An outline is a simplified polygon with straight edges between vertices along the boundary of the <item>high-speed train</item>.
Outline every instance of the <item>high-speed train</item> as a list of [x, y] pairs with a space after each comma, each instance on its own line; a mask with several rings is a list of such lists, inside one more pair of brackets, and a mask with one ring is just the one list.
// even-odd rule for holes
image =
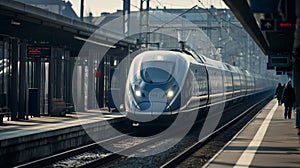
[[134, 58], [131, 64], [128, 75], [125, 92], [125, 110], [127, 118], [134, 123], [145, 123], [154, 121], [160, 119], [167, 119], [177, 115], [177, 114], [193, 110], [196, 111], [204, 107], [208, 107], [217, 103], [222, 102], [228, 106], [251, 95], [269, 91], [273, 91], [276, 86], [276, 82], [271, 79], [262, 78], [261, 76], [252, 74], [247, 71], [231, 65], [217, 61], [208, 58], [190, 51], [173, 50], [173, 51], [156, 50], [154, 51], [146, 51], [139, 54]]

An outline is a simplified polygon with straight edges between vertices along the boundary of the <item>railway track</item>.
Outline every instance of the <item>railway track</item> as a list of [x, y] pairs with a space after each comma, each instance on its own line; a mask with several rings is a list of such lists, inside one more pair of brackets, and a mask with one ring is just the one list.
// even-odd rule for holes
[[[164, 134], [155, 138], [139, 137], [138, 140], [134, 136], [138, 132], [131, 132], [131, 133], [123, 135], [102, 141], [64, 152], [25, 164], [17, 166], [18, 168], [37, 167], [78, 167], [82, 168], [99, 167], [105, 165], [109, 167], [123, 167], [119, 165], [126, 165], [125, 161], [129, 158], [134, 158], [136, 151], [151, 150], [156, 146], [155, 148], [159, 148], [159, 144], [167, 143], [172, 140], [172, 138], [176, 137], [176, 133], [174, 132], [171, 134]], [[173, 167], [177, 166], [190, 156], [196, 151], [199, 150], [208, 143], [215, 137], [231, 126], [251, 111], [254, 111], [262, 107], [268, 99], [265, 99], [257, 103], [256, 103], [250, 107], [241, 114], [233, 119], [233, 120], [222, 126], [212, 133], [200, 140], [196, 138], [190, 138], [193, 140], [186, 140], [186, 144], [182, 145], [179, 150], [175, 149], [171, 150], [170, 154], [163, 154], [165, 155], [169, 155], [172, 157], [166, 157], [163, 161], [159, 161], [151, 166], [156, 167]], [[111, 152], [103, 148], [103, 146], [107, 145], [111, 145], [116, 147], [112, 150], [116, 152]], [[149, 159], [140, 158], [132, 159], [130, 160], [136, 160], [136, 162], [141, 162], [142, 160], [156, 160], [150, 157], [146, 157]], [[226, 114], [233, 108], [228, 108]], [[161, 156], [153, 156], [153, 158], [159, 157]], [[146, 163], [143, 164], [149, 164], [149, 161]], [[184, 151], [179, 153], [178, 151]], [[117, 161], [120, 164], [116, 164]]]
[[[167, 134], [162, 134], [161, 136], [157, 136], [153, 138], [143, 137], [138, 137], [130, 136], [136, 134], [141, 135], [141, 133], [136, 133], [140, 131], [139, 129], [137, 132], [133, 132], [102, 141], [87, 145], [71, 150], [54, 155], [37, 160], [24, 164], [16, 166], [15, 168], [22, 168], [57, 167], [75, 167], [84, 168], [97, 167], [113, 160], [115, 160], [123, 156], [127, 156], [134, 155], [138, 150], [149, 147], [154, 144], [160, 143], [164, 140], [171, 136], [172, 137], [174, 136], [174, 132]], [[101, 146], [110, 146], [112, 150], [108, 151]], [[115, 152], [109, 152], [113, 150]]]
[[77, 148], [70, 150], [57, 154], [37, 160], [31, 162], [16, 166], [15, 168], [32, 168], [47, 167], [47, 166], [51, 167], [52, 164], [59, 161], [64, 160], [64, 159], [76, 156], [79, 156], [86, 153], [91, 151], [100, 150], [102, 151], [102, 147], [101, 149], [100, 146], [107, 143], [113, 143], [124, 139], [125, 135], [120, 135], [122, 136], [119, 136], [102, 141], [94, 143]]
[[[231, 127], [247, 115], [252, 112], [251, 118], [249, 120], [248, 118], [247, 124], [254, 119], [258, 111], [262, 108], [269, 102], [270, 98], [271, 97], [268, 97], [256, 103], [239, 115], [233, 119], [229, 122], [225, 124], [207, 136], [197, 142], [179, 154], [175, 157], [160, 166], [160, 168], [166, 168], [175, 167], [179, 165], [188, 158], [196, 152], [196, 151], [201, 150], [202, 147], [209, 143], [212, 139], [221, 134], [227, 129]], [[181, 166], [184, 167], [189, 167], [187, 166]]]

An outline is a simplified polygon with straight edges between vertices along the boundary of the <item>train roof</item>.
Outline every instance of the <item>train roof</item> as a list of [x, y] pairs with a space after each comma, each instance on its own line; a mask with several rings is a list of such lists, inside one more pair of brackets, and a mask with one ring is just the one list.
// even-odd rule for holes
[[232, 72], [240, 74], [243, 74], [247, 76], [253, 76], [258, 77], [261, 75], [250, 73], [248, 70], [242, 69], [239, 67], [234, 66], [220, 61], [214, 60], [203, 55], [200, 55], [190, 50], [184, 50], [184, 51], [177, 49], [173, 49], [171, 50], [158, 50], [160, 51], [154, 50], [149, 50], [147, 51], [157, 52], [161, 52], [165, 53], [172, 52], [177, 52], [186, 55], [190, 55], [185, 58], [186, 59], [194, 59], [196, 62], [205, 64], [205, 65], [221, 69], [227, 71], [225, 70]]
[[[254, 75], [252, 74], [247, 70], [243, 69], [242, 69], [239, 67], [234, 66], [227, 63], [222, 62], [220, 61], [214, 60], [203, 55], [198, 55], [200, 54], [192, 53], [195, 54], [199, 57], [200, 57], [204, 64], [207, 65], [211, 66], [224, 70], [241, 74], [246, 74], [244, 75], [249, 76]], [[260, 76], [256, 74], [255, 76]], [[185, 52], [189, 52], [191, 51], [187, 51]]]
[[174, 49], [170, 50], [170, 51], [182, 53], [187, 55], [192, 56], [189, 58], [192, 58], [198, 62], [200, 63], [204, 63], [204, 61], [202, 57], [195, 53], [196, 52], [190, 51], [184, 50], [184, 51], [177, 49]]

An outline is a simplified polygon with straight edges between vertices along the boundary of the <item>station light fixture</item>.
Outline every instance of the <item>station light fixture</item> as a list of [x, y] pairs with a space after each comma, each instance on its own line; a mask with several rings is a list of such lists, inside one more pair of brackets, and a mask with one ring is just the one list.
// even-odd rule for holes
[[16, 26], [20, 26], [21, 24], [21, 23], [13, 19], [11, 19], [11, 24]]

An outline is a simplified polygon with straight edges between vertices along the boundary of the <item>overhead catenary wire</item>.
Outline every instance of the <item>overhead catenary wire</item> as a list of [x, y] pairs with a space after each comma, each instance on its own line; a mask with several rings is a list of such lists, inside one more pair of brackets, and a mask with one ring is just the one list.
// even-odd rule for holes
[[[198, 5], [194, 5], [192, 8], [188, 9], [175, 17], [168, 21], [162, 20], [162, 18], [158, 17], [157, 16], [150, 13], [149, 14], [150, 16], [159, 20], [160, 21], [165, 22], [165, 23], [157, 27], [149, 33], [153, 33], [163, 28], [170, 23], [175, 20], [194, 9], [197, 7], [199, 7]], [[207, 8], [206, 7], [201, 0], [198, 0], [198, 1], [208, 12], [211, 16], [213, 16], [218, 23], [221, 24], [220, 18], [218, 18]], [[225, 30], [226, 33], [243, 48], [243, 47], [234, 37], [233, 38], [225, 28], [221, 26], [222, 29]], [[242, 27], [234, 24], [233, 23], [222, 18], [221, 19], [221, 20], [226, 22], [238, 28], [242, 29]], [[139, 10], [140, 10], [140, 7], [132, 3], [130, 3], [130, 5]], [[158, 0], [155, 1], [161, 5], [159, 6], [165, 6]]]
[[203, 8], [207, 10], [210, 15], [212, 15], [219, 23], [221, 22], [217, 19], [221, 19], [223, 21], [233, 25], [234, 26], [238, 28], [242, 29], [244, 28], [240, 26], [233, 23], [229, 21], [224, 19], [225, 18], [217, 18], [204, 4], [201, 0], [198, 0], [198, 1], [203, 7]]
[[170, 23], [180, 17], [186, 13], [187, 13], [192, 10], [199, 5], [196, 5], [191, 8], [180, 14], [172, 19], [168, 21], [164, 24], [157, 28], [152, 31], [151, 33], [155, 32], [162, 28], [164, 28], [164, 26]]
[[159, 5], [163, 7], [162, 3], [158, 0], [155, 1], [159, 4]]
[[[213, 17], [214, 17], [214, 18], [220, 25], [222, 24], [220, 20], [219, 22], [219, 18], [215, 16], [212, 12], [212, 11], [209, 10], [209, 8], [207, 8], [201, 0], [198, 0], [198, 2], [202, 5], [204, 9], [206, 9], [209, 14]], [[222, 30], [223, 29], [228, 35], [228, 36], [232, 38], [232, 40], [234, 40], [243, 50], [244, 48], [240, 41], [236, 39], [231, 35], [230, 34], [224, 27], [220, 26]], [[242, 29], [242, 27], [234, 24], [229, 21], [226, 20], [222, 18], [220, 19], [228, 23], [229, 23], [238, 28]]]
[[[180, 14], [168, 21], [167, 21], [162, 25], [158, 27], [149, 33], [153, 33], [157, 31], [170, 23], [180, 17], [189, 12], [195, 8], [199, 6], [197, 5], [193, 6], [192, 8], [188, 9], [184, 12]], [[160, 21], [164, 22], [165, 21], [160, 18], [156, 16], [149, 13], [149, 15], [155, 18], [160, 20]], [[140, 10], [140, 6], [139, 8], [138, 6], [131, 3], [129, 4], [134, 7], [139, 10]], [[157, 1], [163, 6], [158, 0]]]

